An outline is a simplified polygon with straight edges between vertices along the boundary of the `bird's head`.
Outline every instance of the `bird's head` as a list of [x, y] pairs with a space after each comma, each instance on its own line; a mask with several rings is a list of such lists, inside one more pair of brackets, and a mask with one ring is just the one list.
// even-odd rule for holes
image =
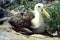
[[43, 6], [43, 4], [41, 3], [39, 3], [35, 5], [35, 10], [40, 11], [42, 10]]
[[50, 17], [49, 13], [45, 10], [44, 5], [42, 3], [38, 3], [37, 5], [36, 3], [34, 10], [36, 10], [41, 13], [41, 12], [47, 16], [49, 19]]

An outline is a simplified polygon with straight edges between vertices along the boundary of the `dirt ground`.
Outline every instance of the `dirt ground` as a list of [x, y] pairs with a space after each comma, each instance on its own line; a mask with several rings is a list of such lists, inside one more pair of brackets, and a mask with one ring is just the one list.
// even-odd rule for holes
[[27, 35], [23, 35], [19, 33], [18, 33], [11, 29], [12, 26], [7, 22], [2, 25], [0, 25], [0, 40], [60, 40], [60, 37], [51, 37], [39, 34]]

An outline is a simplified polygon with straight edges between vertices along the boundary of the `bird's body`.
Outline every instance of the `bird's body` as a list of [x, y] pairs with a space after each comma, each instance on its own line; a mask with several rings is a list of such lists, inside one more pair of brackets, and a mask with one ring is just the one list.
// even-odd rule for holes
[[[17, 32], [19, 32], [23, 34], [31, 34], [32, 32], [30, 29], [32, 22], [31, 24], [31, 19], [35, 18], [34, 17], [34, 15], [30, 12], [26, 12], [28, 11], [21, 13], [19, 13], [17, 14], [12, 17], [9, 22], [13, 27], [12, 28]], [[31, 14], [30, 15], [30, 13], [31, 13]]]
[[[43, 9], [43, 4], [39, 3], [35, 5], [33, 13], [32, 12], [27, 12], [19, 15], [19, 14], [16, 16], [15, 17], [12, 17], [13, 19], [10, 20], [10, 22], [14, 22], [10, 24], [16, 25], [15, 27], [17, 30], [19, 29], [19, 31], [25, 30], [25, 33], [28, 34], [28, 33], [31, 33], [31, 32], [28, 31], [26, 30], [25, 30], [26, 28], [32, 31], [32, 33], [41, 33], [45, 31], [45, 24], [44, 24], [44, 21], [42, 16], [42, 13], [41, 10]], [[48, 18], [50, 17], [49, 14], [45, 10], [44, 11], [46, 14], [45, 14]], [[33, 15], [33, 14], [35, 14]], [[19, 19], [17, 20], [17, 19]], [[32, 28], [30, 29], [30, 28]], [[32, 30], [31, 30], [32, 29]], [[27, 32], [26, 31], [27, 31]], [[27, 32], [28, 32], [28, 33]]]

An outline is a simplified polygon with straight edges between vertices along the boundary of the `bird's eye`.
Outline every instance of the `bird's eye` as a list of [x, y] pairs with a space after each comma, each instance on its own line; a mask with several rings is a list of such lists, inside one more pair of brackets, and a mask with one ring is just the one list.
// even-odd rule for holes
[[38, 8], [40, 7], [39, 5]]
[[23, 16], [24, 13], [19, 13]]

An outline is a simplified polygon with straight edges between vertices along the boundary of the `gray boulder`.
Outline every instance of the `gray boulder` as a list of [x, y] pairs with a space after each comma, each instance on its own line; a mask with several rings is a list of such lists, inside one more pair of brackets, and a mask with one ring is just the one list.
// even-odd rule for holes
[[5, 6], [9, 6], [10, 4], [15, 2], [17, 0], [0, 0], [0, 7], [4, 8]]
[[24, 6], [25, 5], [20, 5], [20, 6], [14, 9], [14, 11], [18, 12], [22, 12], [26, 10]]
[[4, 24], [2, 23], [10, 17], [14, 15], [8, 12], [4, 9], [0, 7], [0, 24]]

